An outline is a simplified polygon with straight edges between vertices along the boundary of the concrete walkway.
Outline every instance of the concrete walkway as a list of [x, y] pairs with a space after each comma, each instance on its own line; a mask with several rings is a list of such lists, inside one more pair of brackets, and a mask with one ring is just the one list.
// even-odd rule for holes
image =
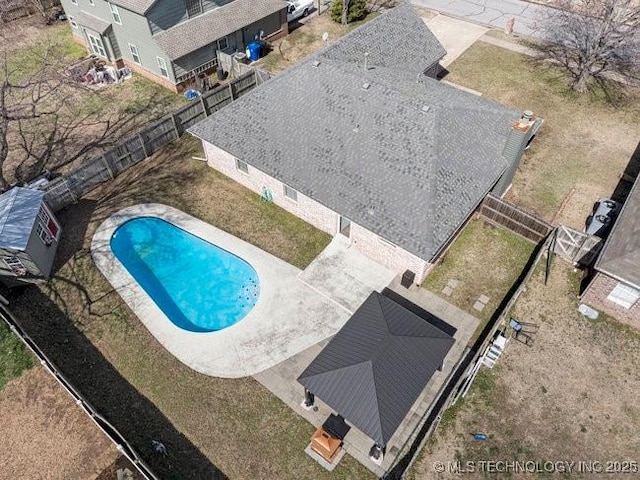
[[[477, 319], [447, 302], [425, 289], [417, 287], [408, 290], [400, 286], [397, 278], [389, 285], [390, 289], [408, 299], [415, 304], [435, 315], [457, 329], [454, 337], [456, 341], [445, 359], [443, 371], [435, 373], [390, 440], [382, 465], [378, 465], [370, 460], [368, 454], [373, 442], [370, 438], [353, 426], [345, 438], [344, 450], [379, 477], [392, 466], [398, 455], [402, 453], [402, 447], [415, 436], [422, 420], [430, 409], [454, 368], [464, 353], [467, 344], [479, 323]], [[315, 409], [309, 410], [302, 407], [304, 389], [297, 381], [298, 377], [321, 351], [330, 339], [326, 339], [300, 353], [269, 369], [254, 375], [254, 378], [301, 416], [317, 427], [321, 426], [333, 410], [316, 397]]]
[[412, 0], [413, 4], [420, 7], [433, 10], [478, 24], [494, 28], [503, 29], [510, 18], [515, 18], [514, 31], [518, 34], [539, 38], [543, 38], [541, 31], [536, 25], [552, 8], [519, 0]]
[[488, 31], [486, 27], [481, 26], [465, 21], [439, 14], [434, 18], [425, 21], [426, 24], [447, 51], [446, 55], [440, 63], [445, 67], [449, 65]]

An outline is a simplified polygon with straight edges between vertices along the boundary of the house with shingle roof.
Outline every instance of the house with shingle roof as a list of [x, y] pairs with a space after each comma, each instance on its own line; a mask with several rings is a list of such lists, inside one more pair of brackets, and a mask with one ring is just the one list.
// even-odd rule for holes
[[640, 175], [636, 180], [618, 216], [594, 266], [595, 274], [582, 296], [582, 301], [630, 325], [640, 328]]
[[440, 82], [432, 77], [438, 70], [438, 63], [446, 51], [407, 2], [356, 29], [323, 50], [268, 81], [188, 130], [202, 141], [209, 165], [325, 232], [347, 236], [354, 247], [397, 272], [412, 271], [419, 282], [489, 191], [501, 195], [507, 191], [525, 148], [542, 120]]
[[288, 33], [285, 0], [61, 0], [71, 26], [74, 39], [86, 46], [91, 53], [121, 68], [127, 66], [132, 70], [173, 90], [178, 90], [181, 84], [217, 66], [217, 50], [227, 53], [244, 52], [247, 44], [257, 39], [274, 39]]

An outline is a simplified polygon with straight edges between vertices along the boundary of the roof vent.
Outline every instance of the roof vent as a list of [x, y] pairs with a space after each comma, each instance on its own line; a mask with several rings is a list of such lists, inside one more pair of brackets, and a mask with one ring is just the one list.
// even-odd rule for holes
[[424, 113], [428, 113], [430, 110], [430, 106], [428, 105], [424, 105], [422, 108], [422, 112]]
[[318, 68], [321, 62], [319, 60], [315, 60], [312, 62], [312, 66], [316, 68]]
[[534, 116], [534, 114], [533, 112], [529, 110], [526, 110], [522, 112], [522, 120], [528, 122], [532, 120]]
[[357, 124], [353, 130], [354, 133], [358, 133], [359, 131], [359, 124]]
[[367, 90], [369, 89], [371, 85], [368, 83], [366, 82], [362, 84], [362, 88], [363, 90]]

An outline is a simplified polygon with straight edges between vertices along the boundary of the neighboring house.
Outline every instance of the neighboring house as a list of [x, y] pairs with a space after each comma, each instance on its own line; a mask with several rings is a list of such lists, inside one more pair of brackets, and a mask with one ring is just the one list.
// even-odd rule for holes
[[407, 2], [356, 29], [322, 51], [272, 79], [188, 130], [202, 140], [209, 165], [325, 232], [346, 235], [359, 250], [397, 272], [412, 270], [420, 283], [434, 262], [490, 190], [501, 196], [508, 189], [525, 147], [542, 122], [492, 101], [442, 83], [424, 74], [435, 75], [445, 50]]
[[27, 281], [50, 277], [61, 232], [60, 225], [44, 201], [44, 191], [19, 187], [15, 187], [0, 195], [0, 278], [8, 285], [13, 285], [20, 280]]
[[582, 296], [582, 301], [587, 304], [639, 329], [640, 326], [640, 175], [636, 181], [617, 219], [595, 264], [595, 275]]
[[62, 4], [69, 19], [75, 39], [83, 43], [90, 52], [114, 64], [119, 68], [126, 66], [140, 74], [175, 91], [180, 90], [180, 85], [200, 73], [210, 71], [216, 66], [218, 50], [228, 53], [245, 50], [246, 44], [258, 38], [271, 39], [287, 34], [286, 3], [281, 0], [115, 0], [108, 2], [104, 0], [62, 0]]

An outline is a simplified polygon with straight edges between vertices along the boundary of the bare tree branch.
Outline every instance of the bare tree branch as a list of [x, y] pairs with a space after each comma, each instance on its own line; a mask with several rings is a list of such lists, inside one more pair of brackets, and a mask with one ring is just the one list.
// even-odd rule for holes
[[573, 78], [572, 87], [577, 92], [587, 91], [589, 79], [601, 80], [612, 74], [636, 79], [640, 70], [640, 4], [635, 0], [560, 0], [559, 9], [553, 9], [542, 22], [542, 32], [550, 42], [542, 47], [544, 57], [557, 62], [565, 68]]

